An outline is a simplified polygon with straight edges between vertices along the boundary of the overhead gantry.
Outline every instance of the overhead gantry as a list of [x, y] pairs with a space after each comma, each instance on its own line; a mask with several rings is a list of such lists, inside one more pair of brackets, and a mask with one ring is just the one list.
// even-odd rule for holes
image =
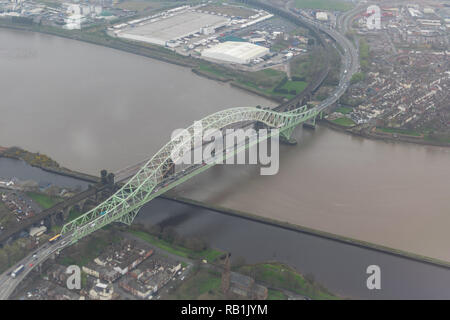
[[[204, 164], [196, 166], [187, 172], [171, 178], [167, 170], [168, 164], [178, 161], [182, 155], [179, 151], [192, 146], [196, 133], [194, 124], [183, 131], [190, 134], [191, 140], [182, 141], [182, 133], [174, 137], [165, 145], [120, 189], [106, 200], [86, 213], [64, 225], [61, 232], [68, 242], [73, 243], [95, 231], [113, 222], [120, 222], [130, 225], [142, 206], [156, 197], [183, 182], [211, 167], [214, 163]], [[259, 122], [270, 128], [277, 128], [281, 137], [289, 140], [296, 126], [309, 120], [314, 120], [320, 111], [316, 108], [309, 109], [305, 106], [285, 112], [278, 112], [252, 107], [232, 108], [217, 112], [206, 117], [197, 122], [196, 125], [201, 124], [203, 130], [221, 130], [235, 124], [244, 123]]]

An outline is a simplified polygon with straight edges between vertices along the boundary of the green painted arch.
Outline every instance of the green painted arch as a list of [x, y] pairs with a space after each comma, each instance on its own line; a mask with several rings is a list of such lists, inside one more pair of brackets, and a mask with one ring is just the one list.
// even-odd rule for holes
[[[255, 121], [263, 123], [269, 127], [277, 128], [282, 132], [286, 130], [291, 130], [298, 124], [315, 117], [318, 113], [317, 108], [309, 109], [305, 106], [286, 112], [277, 112], [270, 110], [251, 107], [231, 108], [214, 113], [200, 120], [184, 130], [174, 137], [157, 152], [131, 179], [114, 194], [97, 206], [86, 213], [64, 225], [60, 234], [71, 235], [74, 242], [110, 223], [116, 221], [131, 223], [140, 208], [156, 196], [151, 193], [157, 185], [164, 180], [164, 167], [169, 160], [178, 160], [173, 158], [173, 154], [179, 154], [178, 150], [192, 144], [195, 137], [195, 126], [201, 124], [203, 130], [215, 129], [220, 130], [234, 124]], [[182, 135], [187, 132], [192, 136], [191, 140], [182, 141]]]

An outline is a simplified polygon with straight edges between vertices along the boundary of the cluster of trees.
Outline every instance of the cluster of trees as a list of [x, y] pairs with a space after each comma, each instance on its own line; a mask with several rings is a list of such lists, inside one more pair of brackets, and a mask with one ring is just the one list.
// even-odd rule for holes
[[17, 159], [21, 159], [33, 166], [45, 167], [50, 168], [59, 168], [59, 164], [48, 156], [44, 154], [40, 154], [39, 152], [35, 153], [29, 152], [17, 147], [11, 147], [3, 152], [3, 156]]
[[361, 81], [365, 80], [366, 76], [366, 74], [362, 72], [360, 72], [353, 74], [353, 75], [350, 80], [350, 83], [353, 84], [357, 83]]
[[364, 71], [368, 71], [369, 67], [369, 53], [370, 51], [369, 46], [366, 40], [364, 39], [360, 39], [359, 44], [359, 57], [361, 69]]
[[333, 297], [328, 291], [315, 281], [314, 276], [310, 274], [303, 276], [288, 266], [277, 264], [258, 264], [250, 267], [245, 267], [241, 268], [241, 272], [253, 277], [256, 281], [260, 281], [266, 284], [270, 287], [288, 289], [286, 290], [313, 297], [320, 295], [324, 297]]
[[321, 73], [327, 65], [328, 53], [323, 50], [317, 48], [307, 55], [300, 55], [292, 59], [290, 63], [292, 76], [292, 79], [299, 79], [299, 81], [304, 81], [310, 83], [312, 83], [317, 76], [317, 75]]
[[361, 98], [352, 98], [350, 94], [347, 92], [339, 99], [339, 103], [346, 106], [350, 106], [350, 107], [354, 108], [358, 106], [365, 101]]
[[18, 239], [0, 249], [0, 273], [3, 273], [7, 269], [25, 257], [28, 252], [30, 248], [31, 242], [26, 239]]

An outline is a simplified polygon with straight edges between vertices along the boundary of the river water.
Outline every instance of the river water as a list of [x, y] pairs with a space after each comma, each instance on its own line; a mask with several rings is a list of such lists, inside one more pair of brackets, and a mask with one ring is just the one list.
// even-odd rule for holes
[[[48, 154], [64, 166], [94, 174], [102, 168], [115, 170], [137, 162], [154, 153], [168, 140], [173, 129], [187, 126], [194, 120], [218, 110], [236, 106], [273, 105], [273, 103], [223, 84], [198, 77], [187, 69], [111, 49], [45, 35], [0, 29], [0, 85], [2, 97], [0, 108], [0, 146], [17, 145], [30, 150]], [[314, 131], [300, 129], [295, 132], [299, 145], [281, 147], [280, 172], [273, 176], [260, 176], [258, 166], [245, 166], [215, 167], [176, 189], [179, 194], [206, 202], [392, 247], [450, 261], [450, 150], [444, 148], [388, 143], [364, 139], [333, 131], [324, 127], [319, 127]]]
[[29, 180], [36, 182], [41, 187], [46, 187], [49, 185], [54, 185], [63, 188], [69, 188], [75, 190], [86, 190], [90, 186], [88, 182], [62, 175], [58, 175], [29, 165], [23, 161], [0, 157], [0, 179], [6, 181], [17, 178], [21, 182]]

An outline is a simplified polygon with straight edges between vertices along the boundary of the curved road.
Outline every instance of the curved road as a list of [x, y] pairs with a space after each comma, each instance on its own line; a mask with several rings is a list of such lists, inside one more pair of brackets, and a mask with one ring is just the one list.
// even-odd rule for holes
[[304, 23], [313, 26], [326, 34], [342, 47], [343, 53], [342, 60], [343, 64], [341, 69], [339, 85], [336, 88], [332, 95], [320, 103], [317, 107], [320, 112], [333, 104], [344, 94], [348, 87], [352, 76], [359, 70], [359, 53], [357, 48], [353, 44], [345, 35], [349, 27], [352, 17], [363, 10], [361, 6], [358, 6], [342, 15], [339, 16], [337, 20], [337, 28], [340, 32], [321, 23], [316, 20], [300, 14], [294, 13], [291, 9], [294, 2], [290, 1], [286, 3], [285, 10], [296, 17]]
[[[21, 260], [12, 267], [5, 272], [0, 276], [0, 300], [4, 300], [8, 299], [22, 280], [38, 265], [42, 263], [58, 251], [69, 245], [70, 241], [70, 234], [64, 238], [64, 239], [52, 244], [48, 243], [44, 244], [35, 251]], [[16, 278], [12, 278], [10, 274], [15, 269], [22, 264], [26, 267]]]

